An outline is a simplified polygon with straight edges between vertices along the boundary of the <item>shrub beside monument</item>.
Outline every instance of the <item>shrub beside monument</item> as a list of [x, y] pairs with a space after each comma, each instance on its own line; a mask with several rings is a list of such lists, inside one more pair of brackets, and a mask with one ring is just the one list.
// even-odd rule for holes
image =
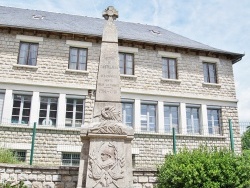
[[191, 188], [232, 188], [246, 188], [250, 186], [250, 157], [246, 155], [234, 155], [231, 151], [214, 149], [210, 150], [207, 148], [202, 147], [191, 151], [185, 150], [175, 155], [167, 155], [164, 163], [158, 170], [158, 188]]

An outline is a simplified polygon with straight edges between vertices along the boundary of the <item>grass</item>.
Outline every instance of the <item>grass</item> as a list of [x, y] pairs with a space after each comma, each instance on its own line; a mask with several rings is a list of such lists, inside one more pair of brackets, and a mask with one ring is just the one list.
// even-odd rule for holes
[[0, 163], [16, 164], [21, 163], [18, 159], [14, 156], [12, 151], [8, 149], [2, 148], [0, 148]]

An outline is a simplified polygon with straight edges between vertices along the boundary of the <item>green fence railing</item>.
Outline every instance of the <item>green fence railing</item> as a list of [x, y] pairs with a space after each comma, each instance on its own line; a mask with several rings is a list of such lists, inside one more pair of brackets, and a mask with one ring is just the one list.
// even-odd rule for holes
[[36, 123], [34, 123], [33, 131], [32, 138], [31, 149], [30, 160], [30, 164], [31, 166], [33, 162], [34, 148], [35, 141], [36, 131]]

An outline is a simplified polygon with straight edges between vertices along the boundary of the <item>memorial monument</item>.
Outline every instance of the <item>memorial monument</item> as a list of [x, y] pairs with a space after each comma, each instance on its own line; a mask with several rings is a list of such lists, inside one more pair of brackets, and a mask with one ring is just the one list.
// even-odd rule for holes
[[114, 188], [131, 188], [133, 183], [132, 164], [131, 142], [134, 137], [133, 129], [127, 126], [122, 124], [121, 111], [122, 111], [120, 81], [118, 45], [118, 35], [114, 20], [118, 17], [118, 13], [111, 5], [103, 13], [103, 17], [107, 20], [104, 27], [102, 39], [100, 60], [97, 80], [95, 102], [94, 110], [92, 122], [81, 129], [81, 139], [83, 143], [81, 155], [77, 188], [99, 188], [103, 187]]

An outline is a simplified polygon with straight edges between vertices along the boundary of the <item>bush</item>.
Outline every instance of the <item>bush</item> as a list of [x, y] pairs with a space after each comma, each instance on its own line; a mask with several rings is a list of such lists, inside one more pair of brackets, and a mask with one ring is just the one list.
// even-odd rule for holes
[[250, 128], [249, 127], [245, 133], [244, 131], [244, 135], [243, 133], [241, 140], [242, 140], [242, 149], [245, 150], [250, 150]]
[[0, 163], [8, 163], [13, 164], [20, 163], [20, 160], [19, 162], [15, 156], [14, 156], [12, 151], [8, 149], [0, 148]]
[[25, 186], [23, 181], [15, 183], [7, 182], [0, 183], [0, 188], [28, 188], [26, 185]]
[[246, 156], [244, 157], [249, 158], [250, 161], [250, 150], [243, 150], [243, 156]]
[[213, 149], [213, 151], [209, 150], [206, 148], [201, 148], [191, 151], [186, 150], [182, 151], [176, 155], [170, 155], [166, 156], [165, 162], [158, 170], [158, 188], [246, 188], [250, 186], [250, 159], [249, 155], [236, 156], [229, 151]]

